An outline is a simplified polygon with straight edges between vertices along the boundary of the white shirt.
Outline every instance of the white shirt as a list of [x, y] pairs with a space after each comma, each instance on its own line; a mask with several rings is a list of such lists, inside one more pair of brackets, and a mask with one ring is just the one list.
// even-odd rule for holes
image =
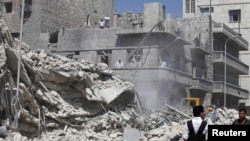
[[[202, 122], [203, 121], [202, 118], [198, 117], [193, 117], [192, 122], [194, 129], [195, 133], [197, 133]], [[189, 135], [189, 130], [187, 124], [187, 122], [185, 125], [184, 132], [182, 137], [186, 140], [188, 139]], [[208, 124], [207, 124], [203, 132], [204, 135], [205, 133], [205, 137], [207, 141], [208, 139]]]
[[100, 27], [104, 27], [105, 23], [104, 21], [100, 21], [99, 23]]
[[123, 63], [118, 61], [117, 63], [116, 61], [115, 68], [123, 68]]
[[163, 61], [160, 66], [160, 67], [164, 67], [162, 68], [166, 67], [166, 62]]

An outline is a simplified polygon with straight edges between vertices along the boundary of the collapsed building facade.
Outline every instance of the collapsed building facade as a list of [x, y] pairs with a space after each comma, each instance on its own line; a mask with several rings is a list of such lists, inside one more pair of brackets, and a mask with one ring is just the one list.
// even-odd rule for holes
[[[219, 99], [213, 96], [221, 90], [219, 86], [216, 92], [213, 87], [214, 81], [213, 69], [215, 65], [211, 55], [211, 45], [208, 39], [211, 35], [207, 31], [207, 26], [192, 26], [190, 21], [183, 19], [173, 19], [169, 16], [165, 17], [164, 8], [158, 3], [146, 4], [144, 14], [129, 12], [122, 15], [115, 15], [116, 23], [115, 28], [97, 29], [60, 29], [56, 52], [71, 58], [67, 58], [56, 54], [48, 53], [41, 49], [35, 50], [37, 46], [29, 46], [23, 43], [21, 52], [20, 95], [15, 95], [17, 89], [15, 84], [17, 72], [19, 40], [11, 38], [16, 34], [11, 34], [8, 23], [4, 19], [0, 21], [1, 35], [0, 61], [1, 65], [1, 118], [8, 125], [15, 125], [19, 133], [12, 131], [6, 140], [26, 140], [30, 137], [34, 140], [60, 140], [64, 139], [77, 140], [132, 140], [136, 139], [153, 140], [180, 140], [184, 124], [190, 117], [167, 104], [171, 99], [173, 105], [183, 97], [200, 97], [203, 104], [207, 105]], [[212, 115], [212, 123], [217, 124], [230, 124], [237, 116], [237, 111], [233, 110], [219, 109]], [[167, 105], [156, 108], [162, 112], [152, 113], [151, 109], [144, 108], [149, 112], [144, 111], [141, 117], [141, 110], [127, 107], [132, 106], [141, 106], [140, 100], [137, 96], [135, 89], [139, 92], [144, 105], [154, 107], [156, 102], [163, 102]], [[122, 60], [126, 67], [118, 69], [113, 69], [113, 66], [118, 59]], [[193, 20], [192, 22], [205, 25], [209, 23], [207, 19]], [[244, 93], [238, 96], [234, 95], [234, 99], [246, 97]], [[134, 66], [127, 67], [131, 60], [135, 63]], [[245, 39], [240, 39], [236, 44], [240, 44]], [[165, 62], [165, 66], [159, 67], [161, 62]], [[186, 30], [196, 31], [198, 32], [182, 32]], [[118, 74], [123, 80], [114, 75]], [[157, 101], [160, 96], [162, 101]], [[219, 30], [219, 34], [225, 34]], [[242, 92], [248, 92], [240, 88]]]
[[[181, 140], [181, 138], [186, 120], [192, 118], [168, 105], [163, 107], [156, 112], [146, 108], [134, 108], [134, 106], [139, 107], [139, 104], [134, 85], [117, 77], [113, 71], [108, 68], [107, 64], [101, 63], [95, 64], [82, 60], [80, 62], [59, 55], [47, 53], [43, 50], [39, 50], [31, 49], [27, 44], [23, 43], [16, 39], [13, 39], [6, 23], [4, 20], [0, 20], [1, 38], [0, 52], [1, 82], [1, 95], [0, 111], [1, 126], [0, 137], [7, 141], [18, 140], [26, 141], [31, 139], [35, 141], [46, 140], [60, 140], [64, 139], [69, 140], [142, 140]], [[237, 111], [232, 109], [217, 109], [208, 114], [207, 120], [217, 125], [231, 124], [237, 117]], [[20, 83], [16, 84], [18, 73], [18, 63], [20, 63]], [[17, 85], [19, 84], [19, 93], [17, 93]]]
[[[19, 53], [20, 41], [12, 37], [7, 24], [2, 18], [0, 21], [1, 35], [0, 53], [1, 81], [1, 101], [0, 106], [1, 118], [1, 126], [4, 125], [11, 129], [18, 131], [22, 134], [28, 135], [31, 134], [41, 134], [41, 132], [47, 130], [47, 131], [66, 126], [77, 128], [83, 128], [84, 118], [92, 117], [113, 110], [117, 112], [120, 110], [124, 111], [130, 103], [132, 105], [136, 104], [136, 92], [132, 83], [122, 80], [113, 73], [113, 71], [109, 70], [107, 65], [102, 63], [94, 64], [85, 61], [79, 62], [66, 58], [67, 57], [47, 53], [43, 50], [37, 50], [31, 49], [27, 44], [23, 43]], [[18, 77], [18, 63], [20, 63], [20, 78], [16, 78]], [[3, 137], [4, 130], [1, 129], [0, 136]], [[17, 85], [19, 85], [19, 93], [17, 93]], [[20, 83], [15, 83], [20, 79]]]
[[[172, 105], [184, 97], [199, 97], [204, 105], [213, 104], [219, 106], [223, 106], [224, 102], [224, 61], [223, 46], [226, 39], [237, 35], [237, 33], [224, 24], [210, 21], [208, 17], [187, 19], [178, 19], [173, 18], [169, 15], [165, 15], [164, 7], [159, 3], [149, 3], [144, 5], [144, 13], [136, 13], [129, 11], [122, 14], [115, 14], [113, 18], [114, 19], [113, 28], [99, 29], [85, 29], [81, 30], [75, 29], [65, 29], [60, 31], [58, 40], [59, 42], [56, 52], [63, 55], [67, 55], [97, 63], [100, 62], [105, 62], [110, 68], [114, 68], [115, 62], [120, 58], [125, 65], [123, 69], [114, 69], [121, 77], [132, 82], [136, 85], [138, 92], [142, 94], [142, 99], [147, 97], [150, 104], [155, 103], [159, 103], [157, 99], [167, 99]], [[231, 107], [238, 107], [238, 99], [248, 99], [249, 92], [239, 86], [239, 75], [243, 75], [248, 74], [249, 67], [239, 60], [239, 51], [248, 50], [248, 43], [242, 36], [228, 43], [227, 63], [226, 100], [226, 106]], [[131, 68], [129, 64], [132, 60], [137, 65]], [[160, 62], [166, 62], [165, 68], [160, 67]]]

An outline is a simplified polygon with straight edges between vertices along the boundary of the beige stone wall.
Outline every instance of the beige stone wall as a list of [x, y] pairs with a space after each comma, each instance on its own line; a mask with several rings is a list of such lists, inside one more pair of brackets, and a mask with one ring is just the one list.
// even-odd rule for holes
[[[83, 27], [87, 19], [86, 19], [89, 14], [90, 27], [93, 28], [98, 27], [98, 24], [101, 18], [103, 18], [106, 16], [112, 18], [114, 6], [114, 0], [73, 0], [75, 1], [67, 0], [32, 0], [32, 8], [30, 17], [24, 22], [23, 27], [23, 41], [35, 48], [45, 48], [40, 46], [41, 42], [40, 34], [42, 34], [56, 31], [63, 27], [68, 28], [78, 28]], [[5, 18], [6, 19], [12, 33], [19, 33], [20, 31], [21, 8], [21, 4], [22, 0], [2, 0], [5, 2], [12, 2], [12, 12], [4, 14]]]

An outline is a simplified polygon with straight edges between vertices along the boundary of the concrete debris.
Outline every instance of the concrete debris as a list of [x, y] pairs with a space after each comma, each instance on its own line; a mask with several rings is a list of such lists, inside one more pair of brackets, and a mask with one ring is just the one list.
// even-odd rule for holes
[[[188, 119], [181, 119], [177, 122], [171, 122], [171, 124], [162, 124], [157, 126], [158, 121], [164, 120], [164, 116], [169, 116], [165, 113], [152, 113], [150, 116], [136, 115], [137, 111], [133, 108], [129, 108], [125, 111], [117, 112], [109, 111], [106, 113], [98, 116], [92, 117], [86, 118], [88, 117], [83, 118], [84, 122], [82, 123], [83, 129], [68, 126], [63, 129], [59, 129], [44, 133], [42, 133], [41, 138], [34, 138], [33, 141], [46, 140], [54, 140], [58, 141], [62, 139], [62, 137], [66, 140], [77, 140], [81, 139], [88, 140], [117, 140], [121, 141], [132, 140], [152, 141], [161, 140], [179, 141], [183, 139], [181, 139], [185, 123]], [[227, 110], [220, 109], [216, 109], [215, 113], [217, 118], [215, 122], [211, 122], [208, 124], [216, 124], [225, 125], [233, 123], [231, 122], [224, 122], [225, 119], [229, 119], [232, 121], [237, 118], [238, 118], [238, 114], [237, 110], [231, 109], [225, 109]], [[9, 136], [5, 140], [12, 140], [20, 135], [19, 133], [11, 132]], [[222, 110], [225, 113], [220, 114]]]
[[[22, 42], [21, 55], [19, 94], [17, 97], [16, 92], [17, 90], [15, 84], [18, 68], [19, 45], [20, 41], [16, 39], [13, 39], [4, 20], [0, 20], [1, 33], [3, 38], [0, 44], [0, 58], [1, 90], [7, 89], [1, 94], [1, 98], [4, 97], [5, 102], [1, 103], [0, 113], [6, 113], [4, 120], [9, 121], [7, 125], [19, 131], [20, 135], [15, 133], [12, 139], [16, 140], [24, 135], [41, 137], [40, 136], [42, 132], [61, 129], [64, 127], [67, 132], [71, 134], [76, 134], [78, 130], [84, 129], [86, 121], [85, 118], [97, 116], [110, 110], [121, 111], [125, 109], [128, 104], [136, 104], [134, 86], [129, 82], [124, 81], [116, 77], [106, 64], [101, 63], [97, 64], [92, 64], [83, 60], [77, 61], [61, 56], [54, 54], [49, 54], [42, 50], [33, 50], [26, 44]], [[121, 135], [115, 134], [109, 135], [112, 137], [117, 137]], [[85, 132], [91, 137], [92, 132]], [[102, 136], [98, 134], [93, 135], [101, 138]], [[102, 129], [103, 127], [99, 125], [100, 129], [96, 129], [97, 131]], [[59, 135], [63, 137], [64, 133]]]
[[[108, 75], [103, 75], [102, 73], [107, 67], [102, 64], [95, 65], [85, 62], [77, 62], [61, 56], [48, 54], [41, 50], [34, 51], [28, 50], [22, 57], [23, 62], [22, 68], [24, 76], [22, 80], [27, 83], [19, 85], [22, 92], [22, 96], [26, 98], [20, 98], [23, 107], [29, 107], [30, 114], [36, 115], [39, 108], [37, 100], [45, 106], [46, 108], [44, 115], [51, 120], [57, 121], [54, 125], [59, 124], [68, 124], [73, 127], [72, 123], [80, 123], [83, 121], [75, 117], [84, 117], [93, 115], [91, 114], [88, 108], [82, 106], [85, 100], [92, 101], [94, 103], [87, 106], [92, 106], [91, 111], [98, 102], [108, 105], [118, 98], [120, 95], [130, 93], [127, 97], [132, 99], [127, 102], [133, 101], [133, 85], [131, 83], [122, 81], [118, 79], [113, 79], [111, 73]], [[8, 59], [12, 62], [17, 62], [16, 50], [11, 48], [8, 51], [10, 57]], [[48, 127], [53, 127], [50, 122]], [[33, 82], [29, 83], [30, 80], [34, 80]], [[11, 70], [16, 70], [16, 68], [12, 68]], [[97, 105], [95, 109], [99, 109]], [[97, 111], [96, 114], [101, 111]]]
[[238, 118], [238, 111], [234, 109], [224, 109], [218, 108], [220, 109], [216, 109], [207, 114], [207, 118], [206, 119], [211, 122], [213, 123], [211, 124], [218, 125], [228, 125], [232, 124], [234, 120]]
[[0, 68], [1, 68], [6, 64], [6, 60], [7, 60], [4, 46], [1, 45], [0, 48]]
[[115, 79], [114, 80], [112, 76], [113, 74], [112, 70], [108, 70], [108, 66], [102, 63], [95, 65], [91, 64], [87, 62], [77, 62], [62, 56], [49, 54], [46, 53], [42, 50], [38, 50], [33, 52], [31, 50], [22, 56], [23, 59], [27, 68], [32, 68], [35, 72], [39, 74], [41, 80], [45, 86], [49, 89], [60, 91], [70, 91], [70, 87], [74, 87], [79, 93], [81, 95], [91, 101], [101, 101], [107, 104], [111, 103], [115, 99], [123, 92], [127, 90], [133, 90], [133, 85], [128, 82], [124, 82], [120, 80]]
[[[5, 137], [5, 140], [11, 140], [26, 141], [30, 140], [37, 141], [44, 140], [48, 141], [71, 140], [143, 140], [147, 141], [156, 140], [180, 140], [185, 123], [190, 117], [169, 105], [158, 109], [157, 111], [145, 110], [143, 111], [136, 108], [129, 108], [129, 105], [136, 105], [136, 92], [133, 85], [116, 77], [106, 64], [101, 63], [97, 64], [92, 64], [83, 60], [77, 61], [61, 56], [53, 54], [49, 54], [42, 50], [31, 50], [28, 45], [22, 42], [22, 50], [21, 63], [19, 96], [15, 95], [17, 90], [14, 81], [17, 74], [19, 40], [13, 40], [9, 31], [8, 27], [4, 21], [0, 21], [0, 26], [3, 37], [3, 43], [0, 43], [0, 70], [1, 88], [2, 92], [0, 98], [4, 97], [0, 104], [0, 113], [6, 113], [4, 121], [7, 126], [0, 127], [1, 137]], [[209, 113], [206, 120], [210, 121], [213, 124], [231, 124], [234, 119], [238, 117], [238, 111], [230, 109], [218, 109]], [[8, 129], [8, 137], [6, 134], [6, 129]]]
[[0, 137], [2, 138], [6, 138], [8, 135], [7, 126], [1, 126], [0, 129]]

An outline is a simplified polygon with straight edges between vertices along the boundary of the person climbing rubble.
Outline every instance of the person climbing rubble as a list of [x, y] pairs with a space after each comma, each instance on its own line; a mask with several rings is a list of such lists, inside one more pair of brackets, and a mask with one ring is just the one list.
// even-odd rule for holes
[[115, 64], [115, 66], [113, 66], [117, 69], [118, 68], [123, 68], [124, 66], [122, 61], [121, 60], [120, 58]]

